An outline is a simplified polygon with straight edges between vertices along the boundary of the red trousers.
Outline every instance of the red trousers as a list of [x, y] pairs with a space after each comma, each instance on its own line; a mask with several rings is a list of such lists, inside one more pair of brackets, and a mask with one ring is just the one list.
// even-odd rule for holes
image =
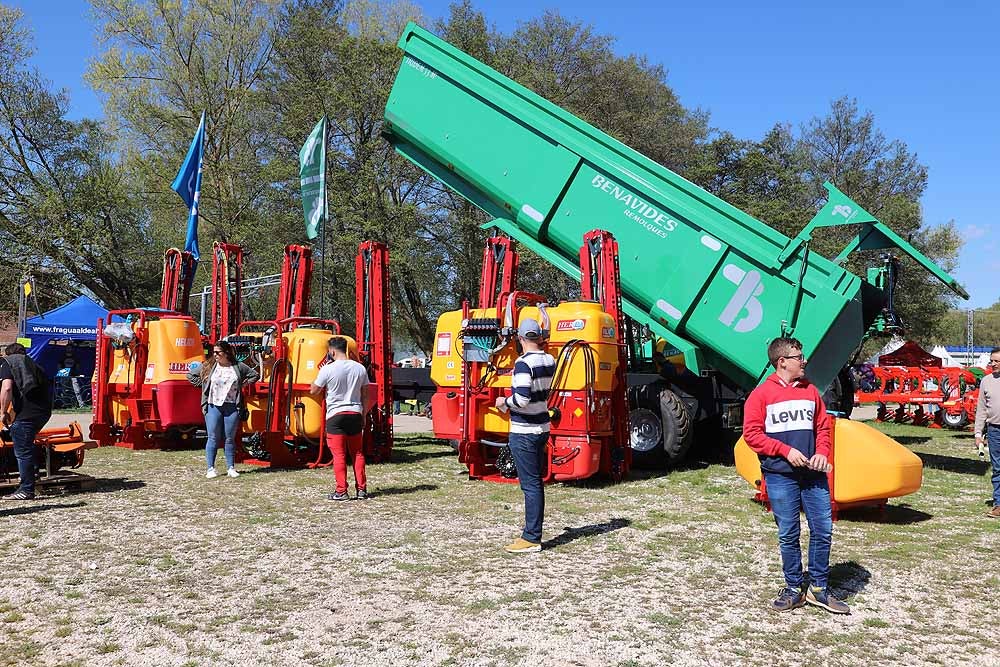
[[356, 490], [366, 490], [365, 460], [363, 450], [363, 434], [354, 435], [339, 435], [327, 434], [327, 442], [333, 457], [333, 466], [337, 493], [346, 493], [348, 488], [347, 479], [347, 458], [351, 456], [355, 480]]

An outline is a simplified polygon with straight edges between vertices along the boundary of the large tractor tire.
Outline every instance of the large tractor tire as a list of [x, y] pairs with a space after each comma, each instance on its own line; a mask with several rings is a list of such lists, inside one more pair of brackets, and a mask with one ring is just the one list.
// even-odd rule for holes
[[683, 401], [672, 390], [665, 389], [660, 392], [659, 398], [661, 418], [663, 427], [662, 445], [667, 465], [672, 466], [676, 465], [683, 461], [689, 450], [694, 438], [693, 421]]
[[964, 409], [960, 413], [956, 414], [943, 411], [942, 416], [942, 421], [947, 428], [955, 430], [962, 430], [969, 422], [968, 415]]
[[638, 468], [657, 469], [677, 465], [686, 457], [694, 438], [694, 424], [687, 407], [676, 393], [661, 385], [648, 385], [640, 387], [633, 387], [630, 393], [630, 441], [633, 465]]
[[663, 463], [662, 442], [662, 421], [658, 410], [655, 412], [647, 407], [634, 407], [630, 412], [630, 445], [632, 452], [632, 464], [637, 467], [644, 468], [650, 468], [659, 467]]

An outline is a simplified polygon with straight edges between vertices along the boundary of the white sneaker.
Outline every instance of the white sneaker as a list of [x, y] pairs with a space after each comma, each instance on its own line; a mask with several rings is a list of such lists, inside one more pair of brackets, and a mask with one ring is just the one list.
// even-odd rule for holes
[[233, 468], [229, 468], [227, 471], [227, 475], [232, 478], [234, 478], [239, 477], [240, 473], [235, 470], [237, 469]]
[[207, 469], [206, 478], [211, 479], [217, 477], [217, 473], [214, 467]]

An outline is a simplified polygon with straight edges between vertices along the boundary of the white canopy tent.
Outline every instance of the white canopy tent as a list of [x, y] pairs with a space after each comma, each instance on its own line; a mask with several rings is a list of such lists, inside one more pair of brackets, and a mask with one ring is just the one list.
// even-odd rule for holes
[[937, 345], [931, 350], [931, 354], [942, 359], [942, 367], [960, 367], [961, 365], [942, 345]]

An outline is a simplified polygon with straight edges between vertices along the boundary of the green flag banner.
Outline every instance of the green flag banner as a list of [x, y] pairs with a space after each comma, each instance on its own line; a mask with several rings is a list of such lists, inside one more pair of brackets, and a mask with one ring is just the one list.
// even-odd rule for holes
[[316, 125], [299, 152], [301, 192], [307, 239], [315, 239], [327, 217], [326, 178], [326, 134], [327, 120], [325, 115]]

